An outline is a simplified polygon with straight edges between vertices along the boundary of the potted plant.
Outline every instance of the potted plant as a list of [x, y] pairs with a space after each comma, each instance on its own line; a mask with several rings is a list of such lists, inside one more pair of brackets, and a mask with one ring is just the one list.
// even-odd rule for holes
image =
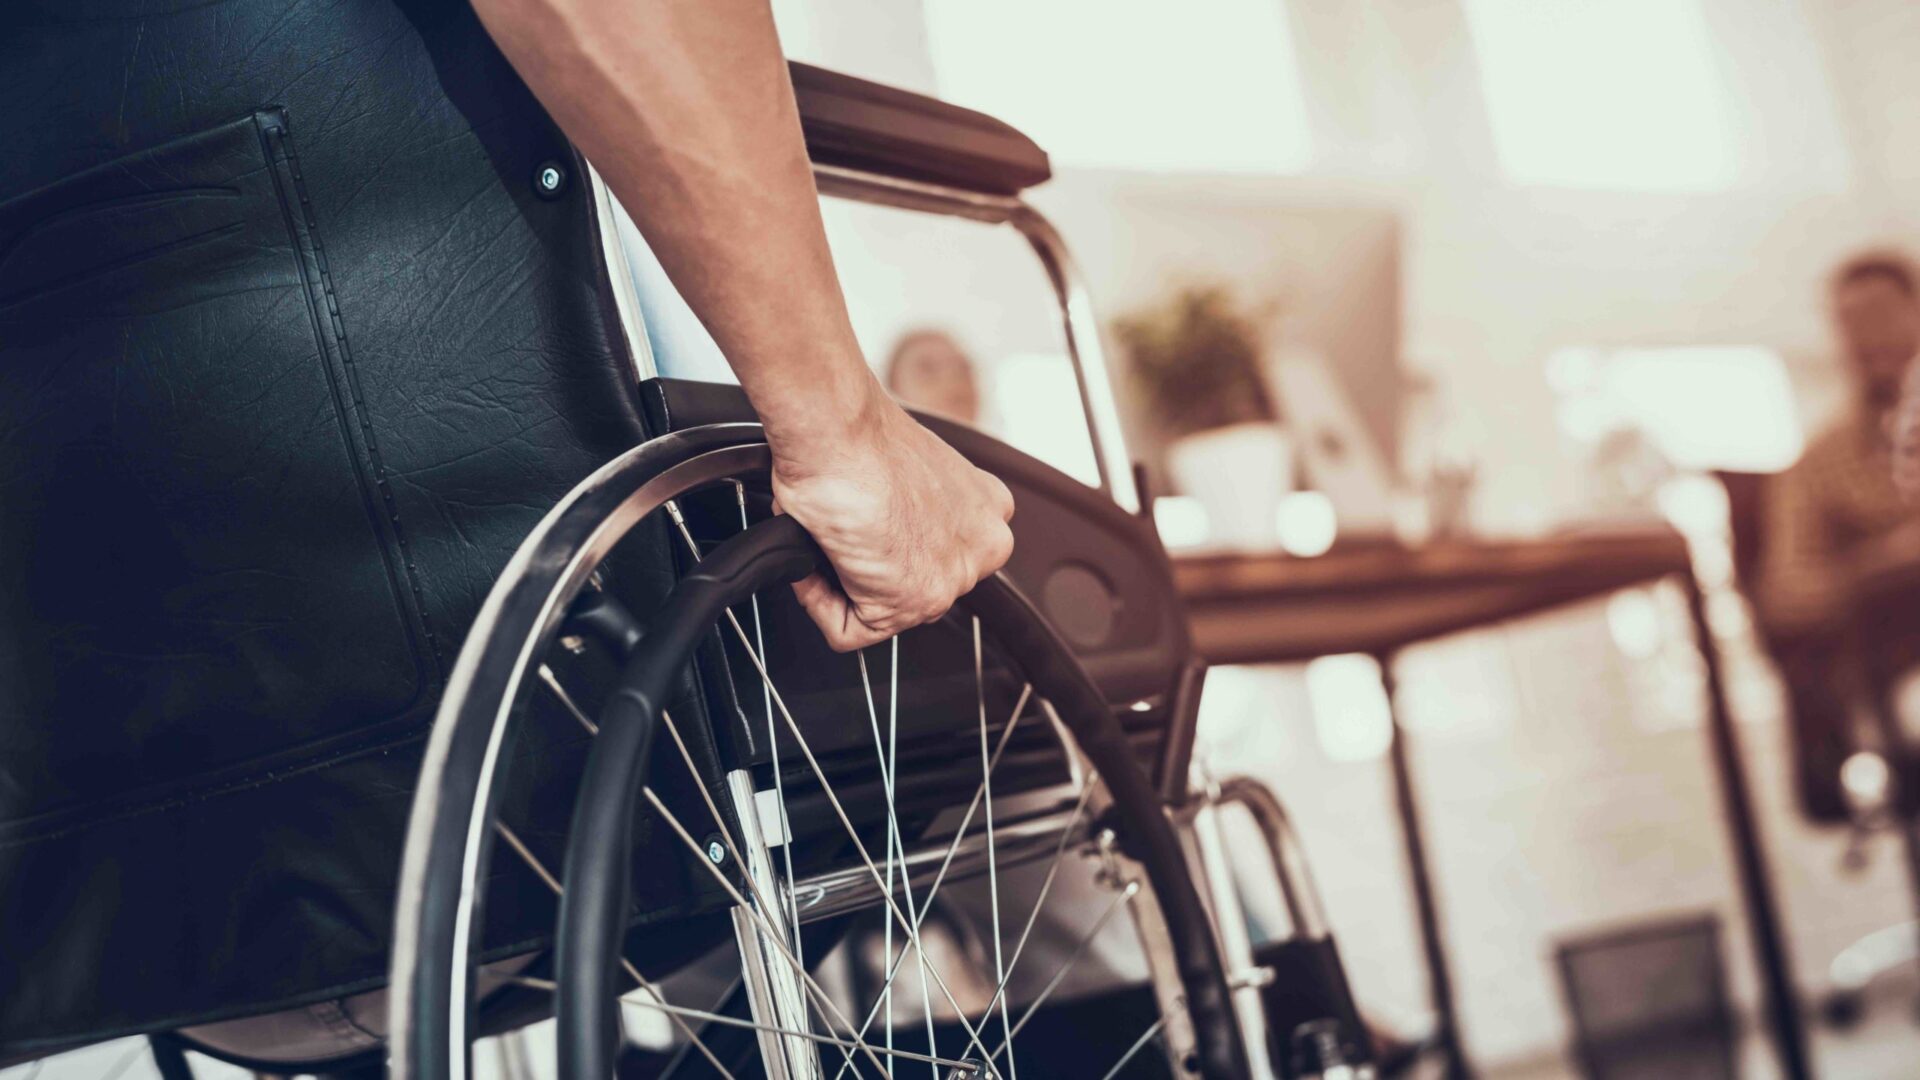
[[1177, 491], [1195, 498], [1207, 514], [1211, 541], [1225, 546], [1253, 548], [1273, 546], [1279, 501], [1292, 487], [1291, 455], [1285, 433], [1279, 424], [1264, 370], [1265, 335], [1262, 330], [1272, 314], [1245, 310], [1223, 285], [1202, 285], [1182, 289], [1157, 306], [1117, 320], [1112, 328], [1135, 394], [1165, 440], [1167, 469]]

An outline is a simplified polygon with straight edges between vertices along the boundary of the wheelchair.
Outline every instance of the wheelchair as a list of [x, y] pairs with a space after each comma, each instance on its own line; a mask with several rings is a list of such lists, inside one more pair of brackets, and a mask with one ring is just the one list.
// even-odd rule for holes
[[[461, 474], [498, 432], [469, 432], [441, 472], [400, 467], [419, 440], [391, 429], [402, 399], [338, 328], [354, 297], [354, 229], [329, 265], [312, 211], [331, 146], [292, 152], [288, 114], [269, 110], [0, 203], [13, 254], [47, 221], [126, 198], [126, 178], [226, 168], [271, 179], [301, 275], [289, 288], [316, 307], [324, 397], [357, 469], [343, 497], [373, 521], [374, 575], [299, 589], [315, 626], [243, 625], [260, 595], [239, 580], [243, 612], [211, 639], [220, 664], [175, 650], [82, 670], [112, 651], [74, 629], [140, 589], [155, 559], [103, 541], [76, 553], [31, 543], [4, 549], [31, 576], [84, 556], [96, 574], [14, 608], [53, 618], [45, 657], [59, 674], [5, 702], [12, 745], [49, 756], [51, 774], [104, 761], [129, 790], [61, 790], [0, 822], [2, 1065], [124, 1034], [150, 1034], [161, 1074], [175, 1080], [200, 1053], [262, 1072], [438, 1080], [478, 1075], [475, 1043], [494, 1037], [505, 1075], [522, 1076], [527, 1027], [549, 1020], [561, 1077], [882, 1077], [1364, 1077], [1370, 1050], [1277, 799], [1252, 782], [1199, 782], [1190, 762], [1204, 668], [1194, 656], [1169, 568], [1123, 453], [1090, 308], [1059, 238], [1019, 193], [1048, 177], [1046, 155], [1016, 131], [968, 110], [796, 64], [793, 73], [822, 194], [1009, 225], [1029, 240], [1057, 291], [1102, 478], [1092, 488], [976, 431], [928, 417], [922, 421], [1015, 492], [1013, 560], [940, 621], [849, 657], [827, 650], [783, 585], [824, 565], [809, 537], [770, 508], [768, 451], [744, 397], [729, 387], [659, 378], [632, 365], [634, 317], [606, 265], [618, 262], [609, 198], [585, 162], [556, 145], [529, 98], [474, 104], [504, 72], [467, 15], [415, 25], [461, 116], [525, 123], [552, 157], [482, 142], [498, 172], [481, 186], [513, 213], [558, 219], [533, 241], [557, 267], [530, 323], [577, 351], [582, 332], [546, 316], [576, 314], [601, 336], [589, 363], [526, 375], [529, 425], [560, 424], [570, 438]], [[87, 749], [27, 711], [71, 701], [116, 702], [159, 730], [213, 701], [220, 725], [255, 741], [217, 769], [151, 758], [168, 783], [148, 790], [127, 777], [140, 732]], [[233, 1053], [195, 1034], [223, 1021], [352, 1000], [387, 1016], [367, 1050], [318, 1059]], [[76, 452], [61, 410], [100, 406], [77, 390], [45, 412], [50, 447], [6, 476], [57, 512], [56, 485], [118, 469]], [[72, 355], [75, 310], [57, 291], [0, 295], [0, 320], [38, 365]], [[1283, 894], [1292, 923], [1279, 946], [1253, 946], [1235, 893], [1252, 875]], [[158, 509], [164, 523], [243, 519], [252, 481], [229, 476], [232, 504], [197, 489]], [[1270, 840], [1270, 875], [1227, 855], [1217, 818], [1240, 807]], [[487, 531], [463, 532], [459, 500], [506, 477]], [[549, 191], [494, 193], [524, 173], [575, 192], [553, 212]], [[430, 489], [446, 527], [418, 526], [420, 489]], [[400, 615], [357, 632], [351, 619], [383, 602]], [[235, 656], [273, 692], [229, 686]], [[185, 577], [213, 556], [188, 537]], [[221, 590], [194, 579], [191, 603], [219, 603]], [[452, 634], [464, 643], [438, 674], [433, 659]], [[260, 644], [304, 634], [284, 659]], [[975, 916], [942, 915], [964, 891]], [[175, 625], [134, 609], [136, 629]], [[302, 722], [263, 728], [283, 705]], [[38, 392], [22, 375], [10, 410]]]

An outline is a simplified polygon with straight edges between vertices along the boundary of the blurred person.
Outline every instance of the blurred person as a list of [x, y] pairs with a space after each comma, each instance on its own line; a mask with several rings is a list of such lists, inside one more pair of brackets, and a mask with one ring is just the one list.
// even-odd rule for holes
[[1854, 390], [1841, 417], [1811, 441], [1800, 460], [1779, 475], [1771, 485], [1761, 566], [1760, 609], [1769, 630], [1790, 639], [1833, 630], [1845, 616], [1851, 575], [1862, 560], [1920, 556], [1920, 512], [1904, 500], [1894, 482], [1890, 424], [1916, 351], [1920, 351], [1920, 297], [1914, 269], [1902, 256], [1871, 252], [1848, 261], [1835, 272], [1830, 288], [1831, 314]]
[[1920, 365], [1909, 366], [1903, 385], [1901, 399], [1894, 412], [1892, 427], [1894, 481], [1902, 496], [1910, 502], [1920, 503]]
[[977, 366], [952, 336], [944, 331], [927, 328], [908, 332], [897, 341], [890, 352], [883, 371], [883, 382], [900, 404], [972, 426], [978, 426], [982, 411]]
[[1877, 748], [1881, 742], [1869, 719], [1877, 691], [1866, 683], [1863, 650], [1879, 650], [1882, 668], [1907, 668], [1920, 658], [1920, 628], [1876, 627], [1870, 636], [1859, 633], [1852, 620], [1857, 578], [1888, 566], [1920, 562], [1920, 505], [1905, 500], [1894, 482], [1891, 422], [1920, 340], [1920, 298], [1913, 266], [1897, 254], [1877, 252], [1854, 257], [1835, 270], [1829, 288], [1831, 317], [1852, 387], [1843, 415], [1810, 442], [1800, 460], [1768, 482], [1755, 600], [1761, 628], [1780, 666], [1791, 703], [1800, 793], [1810, 813], [1827, 819], [1851, 816], [1837, 782], [1841, 763], [1855, 750]]

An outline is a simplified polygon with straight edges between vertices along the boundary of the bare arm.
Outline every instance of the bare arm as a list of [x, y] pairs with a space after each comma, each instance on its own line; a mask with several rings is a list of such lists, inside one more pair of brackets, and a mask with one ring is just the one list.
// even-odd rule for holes
[[775, 497], [822, 543], [846, 591], [843, 595], [818, 577], [796, 586], [797, 595], [837, 648], [856, 648], [936, 616], [1008, 557], [1012, 500], [1002, 484], [971, 466], [903, 413], [882, 391], [858, 350], [828, 248], [788, 75], [766, 0], [474, 0], [475, 9], [508, 58], [630, 213], [676, 286], [719, 345], [761, 417], [775, 455]]

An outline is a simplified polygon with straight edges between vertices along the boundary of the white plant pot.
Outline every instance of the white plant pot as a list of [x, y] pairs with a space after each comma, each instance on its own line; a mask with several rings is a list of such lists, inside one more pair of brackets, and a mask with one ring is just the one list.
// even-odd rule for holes
[[1177, 491], [1196, 499], [1207, 516], [1209, 530], [1208, 546], [1244, 550], [1263, 550], [1278, 547], [1276, 524], [1280, 500], [1293, 488], [1292, 446], [1284, 429], [1276, 423], [1244, 423], [1202, 432], [1180, 438], [1167, 448], [1167, 461]]

